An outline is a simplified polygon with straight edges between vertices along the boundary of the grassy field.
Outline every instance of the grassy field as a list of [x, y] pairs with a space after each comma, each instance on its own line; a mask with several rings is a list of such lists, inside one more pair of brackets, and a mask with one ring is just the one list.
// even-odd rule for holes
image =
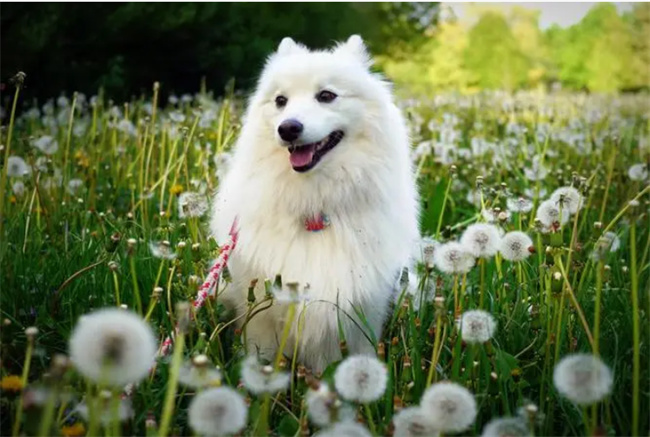
[[[33, 107], [5, 108], [1, 138], [3, 160], [0, 217], [0, 300], [2, 315], [0, 423], [2, 434], [54, 435], [191, 435], [187, 409], [200, 392], [213, 394], [212, 419], [228, 411], [214, 431], [244, 435], [339, 435], [356, 419], [365, 429], [348, 431], [348, 435], [392, 435], [397, 424], [400, 435], [454, 434], [454, 426], [429, 428], [399, 411], [420, 404], [423, 394], [449, 380], [470, 390], [477, 412], [457, 408], [471, 423], [458, 431], [465, 435], [481, 435], [487, 422], [499, 417], [518, 417], [519, 431], [484, 432], [488, 435], [647, 435], [649, 427], [650, 247], [648, 163], [650, 159], [648, 96], [607, 97], [572, 94], [483, 94], [471, 97], [451, 96], [400, 101], [409, 120], [422, 203], [422, 246], [413, 248], [419, 260], [401, 282], [403, 290], [377, 344], [377, 356], [386, 372], [371, 376], [387, 387], [369, 401], [354, 400], [351, 394], [335, 393], [335, 364], [317, 376], [288, 356], [262, 367], [245, 360], [244, 332], [234, 329], [231, 316], [213, 296], [190, 317], [178, 302], [192, 302], [220, 248], [208, 236], [203, 209], [227, 168], [230, 150], [238, 133], [244, 99], [233, 95], [216, 100], [206, 93], [158, 101], [156, 85], [151, 95], [120, 105], [105, 97], [67, 96]], [[80, 317], [101, 308], [123, 306], [146, 319], [159, 345], [177, 328], [172, 353], [158, 358], [149, 372], [125, 389], [89, 378], [79, 358], [72, 366], [60, 354], [68, 354], [71, 334]], [[473, 223], [492, 223], [499, 233], [521, 230], [533, 240], [519, 261], [509, 261], [504, 250], [471, 260], [473, 267], [451, 271], [435, 259]], [[578, 351], [599, 356], [614, 376], [610, 388], [607, 374], [578, 372], [572, 382], [597, 392], [586, 402], [553, 375], [561, 359]], [[468, 310], [487, 310], [497, 324], [485, 338], [474, 342], [460, 330], [458, 319]], [[268, 297], [250, 304], [250, 315], [279, 299], [279, 278], [257, 278], [267, 281]], [[556, 220], [548, 220], [549, 197], [563, 205]], [[319, 380], [331, 388], [321, 403], [313, 397]], [[437, 407], [423, 403], [417, 412], [433, 416]], [[84, 353], [89, 361], [101, 346], [91, 342]], [[187, 383], [187, 372], [193, 367], [202, 376]], [[232, 387], [236, 392], [214, 391], [213, 385]], [[246, 417], [244, 429], [233, 417]], [[330, 415], [318, 418], [318, 406]], [[559, 187], [575, 187], [555, 194]]]

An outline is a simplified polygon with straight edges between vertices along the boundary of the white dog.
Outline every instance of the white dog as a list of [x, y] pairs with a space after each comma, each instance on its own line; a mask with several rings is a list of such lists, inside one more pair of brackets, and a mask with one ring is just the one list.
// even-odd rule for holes
[[[247, 310], [248, 287], [253, 279], [260, 279], [255, 293], [258, 301], [264, 297], [263, 280], [281, 274], [285, 283], [290, 281], [309, 286], [309, 299], [299, 307], [284, 353], [291, 357], [297, 340], [300, 361], [317, 371], [341, 357], [338, 322], [342, 325], [349, 352], [365, 353], [374, 351], [371, 339], [378, 339], [396, 289], [399, 272], [407, 263], [418, 238], [418, 199], [409, 154], [409, 141], [404, 119], [393, 101], [389, 85], [369, 71], [370, 60], [362, 39], [355, 35], [331, 50], [313, 51], [287, 37], [283, 39], [277, 50], [267, 61], [255, 92], [250, 100], [228, 173], [221, 184], [213, 205], [211, 231], [221, 244], [225, 241], [236, 216], [239, 224], [239, 242], [228, 264], [233, 281], [222, 297], [241, 314]], [[271, 361], [280, 343], [288, 306], [276, 302], [271, 308], [255, 315], [245, 326], [248, 349]], [[302, 312], [301, 330], [296, 329]]]

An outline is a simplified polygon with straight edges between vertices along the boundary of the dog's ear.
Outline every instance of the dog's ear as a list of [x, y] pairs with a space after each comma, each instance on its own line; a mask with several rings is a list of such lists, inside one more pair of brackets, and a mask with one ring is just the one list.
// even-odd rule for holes
[[364, 66], [369, 67], [372, 65], [372, 60], [368, 52], [365, 44], [360, 36], [355, 34], [355, 35], [350, 36], [346, 42], [340, 44], [336, 47], [335, 52], [344, 53], [353, 57], [363, 64]]
[[296, 43], [293, 39], [289, 37], [284, 37], [280, 43], [277, 50], [277, 54], [282, 56], [287, 55], [293, 53], [302, 52], [306, 50], [305, 46], [301, 44]]

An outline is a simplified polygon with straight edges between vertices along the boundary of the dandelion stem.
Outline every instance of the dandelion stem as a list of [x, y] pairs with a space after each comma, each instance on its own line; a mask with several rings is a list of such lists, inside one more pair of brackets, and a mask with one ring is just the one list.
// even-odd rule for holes
[[120, 294], [119, 286], [119, 282], [117, 274], [117, 272], [113, 271], [112, 273], [114, 286], [116, 302], [116, 305], [119, 306], [121, 305]]
[[4, 210], [5, 192], [7, 197], [11, 195], [11, 190], [5, 190], [7, 181], [8, 165], [8, 159], [10, 155], [11, 143], [14, 125], [16, 108], [21, 87], [21, 83], [17, 82], [13, 100], [7, 137], [7, 143], [5, 147], [4, 162], [0, 183], [0, 239], [4, 240], [3, 234]]
[[568, 293], [571, 301], [580, 319], [590, 344], [593, 349], [594, 340], [583, 312], [578, 302], [577, 301], [569, 282], [569, 279], [562, 263], [561, 258], [558, 257], [556, 261], [559, 268], [564, 279], [566, 286], [566, 290]]
[[437, 310], [435, 330], [435, 334], [434, 343], [432, 351], [431, 365], [430, 366], [427, 378], [426, 387], [429, 387], [432, 383], [434, 378], [435, 370], [439, 356], [438, 353], [438, 349], [440, 345], [441, 332], [442, 311]]
[[445, 195], [443, 199], [443, 203], [440, 212], [437, 225], [435, 237], [436, 241], [439, 237], [441, 228], [445, 209], [447, 201], [451, 187], [453, 179], [452, 175], [450, 173], [449, 178], [449, 180], [445, 191]]
[[640, 320], [639, 316], [640, 312], [638, 291], [638, 287], [636, 241], [636, 224], [633, 220], [630, 227], [630, 265], [631, 287], [632, 310], [633, 332], [633, 377], [632, 388], [633, 392], [632, 419], [632, 435], [638, 435], [639, 421], [639, 401], [640, 379]]
[[135, 265], [135, 259], [133, 254], [130, 254], [130, 267], [133, 286], [133, 292], [135, 300], [137, 310], [138, 314], [142, 315], [142, 304], [138, 284], [137, 279], [137, 275]]
[[41, 418], [41, 422], [38, 435], [45, 437], [52, 435], [51, 430], [55, 412], [57, 392], [58, 387], [55, 382], [55, 385], [52, 390], [49, 394], [45, 408]]
[[22, 417], [24, 398], [25, 388], [27, 384], [31, 362], [32, 357], [34, 348], [34, 339], [32, 336], [28, 336], [28, 340], [25, 358], [23, 366], [23, 370], [21, 378], [21, 385], [23, 389], [19, 397], [16, 413], [12, 434], [15, 437], [17, 436], [20, 430], [21, 425], [22, 421]]
[[68, 171], [68, 165], [73, 123], [74, 118], [74, 114], [76, 103], [77, 97], [77, 93], [74, 93], [71, 105], [67, 131], [65, 148], [62, 165], [63, 181], [63, 185], [62, 200], [66, 200], [68, 192], [66, 189], [69, 176]]
[[364, 408], [366, 413], [368, 424], [372, 435], [377, 435], [377, 430], [374, 422], [372, 413], [369, 404], [364, 404]]
[[167, 383], [167, 389], [165, 397], [162, 416], [159, 429], [159, 437], [164, 437], [168, 434], [174, 409], [175, 399], [178, 383], [178, 377], [182, 361], [185, 340], [184, 333], [180, 329], [175, 339], [174, 350], [169, 375], [169, 379]]
[[283, 355], [284, 349], [286, 346], [295, 315], [295, 303], [290, 303], [287, 311], [287, 315], [284, 328], [283, 333], [279, 347], [276, 353], [274, 364], [274, 369], [278, 372]]

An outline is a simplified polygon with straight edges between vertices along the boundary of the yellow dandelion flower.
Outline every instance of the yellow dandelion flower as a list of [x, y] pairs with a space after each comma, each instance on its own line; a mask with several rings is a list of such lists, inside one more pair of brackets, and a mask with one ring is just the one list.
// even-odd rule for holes
[[170, 187], [170, 193], [173, 195], [177, 195], [183, 192], [183, 186], [179, 184], [176, 184]]
[[16, 375], [9, 375], [3, 377], [0, 382], [0, 384], [2, 391], [11, 391], [15, 392], [20, 391], [23, 387], [22, 380], [20, 376]]
[[74, 424], [69, 426], [63, 426], [61, 429], [61, 434], [66, 437], [79, 437], [85, 435], [86, 430], [82, 422], [78, 422]]

